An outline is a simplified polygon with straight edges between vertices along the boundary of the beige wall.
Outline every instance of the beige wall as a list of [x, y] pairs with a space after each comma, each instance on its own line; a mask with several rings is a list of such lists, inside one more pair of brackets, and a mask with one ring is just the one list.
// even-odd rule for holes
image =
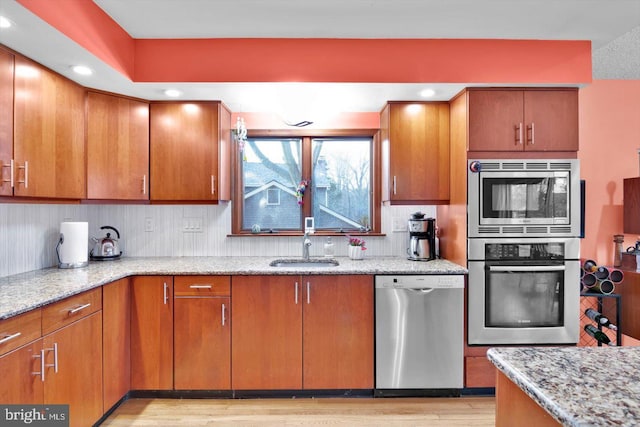
[[[613, 234], [622, 234], [623, 214], [623, 179], [640, 176], [638, 151], [640, 147], [640, 80], [594, 80], [591, 85], [585, 87], [580, 90], [580, 150], [578, 155], [581, 162], [581, 176], [586, 182], [585, 235], [581, 247], [581, 257], [595, 259], [600, 264], [611, 264], [613, 260]], [[625, 235], [625, 247], [633, 244], [638, 236]]]

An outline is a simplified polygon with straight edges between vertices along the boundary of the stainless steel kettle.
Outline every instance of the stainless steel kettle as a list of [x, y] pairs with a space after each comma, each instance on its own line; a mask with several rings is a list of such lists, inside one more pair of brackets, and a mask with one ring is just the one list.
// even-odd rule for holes
[[90, 252], [91, 259], [96, 260], [109, 260], [118, 258], [123, 254], [119, 246], [118, 239], [120, 239], [120, 234], [118, 230], [111, 226], [103, 226], [99, 229], [109, 229], [115, 231], [117, 238], [111, 238], [111, 233], [107, 232], [105, 237], [99, 238], [94, 237], [90, 238], [95, 242], [94, 246]]

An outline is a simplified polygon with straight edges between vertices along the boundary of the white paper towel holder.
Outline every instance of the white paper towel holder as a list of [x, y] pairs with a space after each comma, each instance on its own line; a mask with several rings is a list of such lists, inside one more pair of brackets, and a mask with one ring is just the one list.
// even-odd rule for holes
[[[58, 267], [62, 269], [67, 269], [84, 267], [89, 264], [87, 256], [79, 256], [75, 253], [70, 261], [68, 252], [63, 256], [61, 258], [60, 250], [60, 246], [64, 244], [65, 240], [64, 234], [61, 229], [56, 247], [56, 253], [58, 260]], [[81, 236], [76, 236], [75, 232], [68, 244], [77, 245], [82, 245], [81, 241], [82, 242], [84, 236], [80, 232]], [[65, 258], [65, 262], [62, 261], [62, 258]]]

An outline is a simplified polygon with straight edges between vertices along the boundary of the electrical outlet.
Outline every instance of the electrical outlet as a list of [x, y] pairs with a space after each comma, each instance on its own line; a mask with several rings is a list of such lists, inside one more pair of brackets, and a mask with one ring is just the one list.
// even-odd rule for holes
[[183, 233], [203, 233], [203, 218], [199, 217], [193, 217], [191, 218], [183, 218]]
[[148, 217], [146, 218], [145, 219], [144, 228], [145, 232], [153, 232], [154, 230], [154, 223], [153, 218]]
[[406, 232], [407, 230], [407, 222], [405, 219], [398, 217], [393, 217], [392, 227], [392, 231], [395, 232]]

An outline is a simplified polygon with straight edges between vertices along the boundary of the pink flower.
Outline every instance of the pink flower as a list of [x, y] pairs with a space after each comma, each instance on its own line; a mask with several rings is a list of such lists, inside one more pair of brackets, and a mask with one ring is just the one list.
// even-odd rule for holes
[[351, 246], [357, 246], [361, 247], [362, 250], [366, 250], [365, 244], [364, 240], [359, 238], [347, 235], [348, 241], [348, 245]]

